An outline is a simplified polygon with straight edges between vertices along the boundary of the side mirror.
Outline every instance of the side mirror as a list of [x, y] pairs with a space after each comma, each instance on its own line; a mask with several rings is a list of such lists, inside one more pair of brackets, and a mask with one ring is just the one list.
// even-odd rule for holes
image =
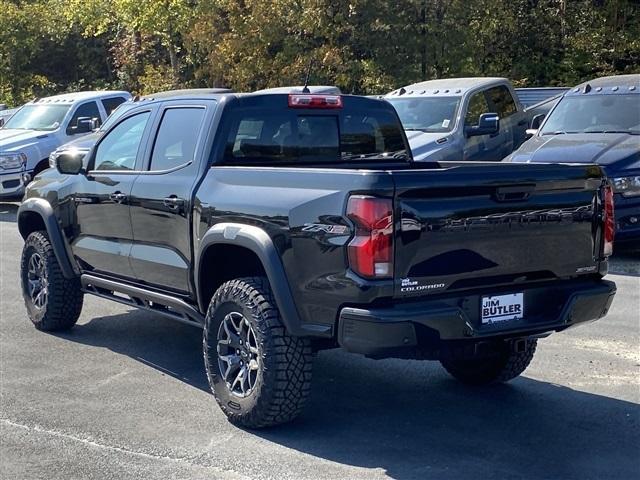
[[93, 120], [89, 117], [79, 117], [77, 120], [76, 125], [71, 127], [71, 134], [90, 133], [93, 129]]
[[4, 118], [0, 118], [0, 128], [4, 125], [5, 121], [5, 119]]
[[83, 161], [84, 155], [77, 152], [65, 152], [67, 153], [62, 153], [55, 158], [55, 166], [58, 171], [63, 174], [71, 175], [75, 175], [80, 174], [83, 170]]
[[538, 114], [533, 117], [531, 121], [529, 129], [531, 130], [535, 130], [537, 131], [542, 123], [546, 116], [546, 114]]
[[540, 127], [546, 116], [546, 114], [537, 114], [531, 119], [530, 126], [525, 132], [525, 138], [528, 139], [536, 135]]
[[490, 135], [498, 133], [500, 128], [500, 119], [498, 114], [494, 113], [484, 113], [479, 116], [478, 125], [466, 127], [465, 132], [468, 137], [484, 135]]
[[538, 131], [538, 129], [526, 129], [525, 134], [526, 139], [528, 139], [536, 135]]
[[99, 129], [100, 125], [100, 120], [97, 118], [92, 118], [90, 122], [90, 125], [91, 131], [95, 131]]

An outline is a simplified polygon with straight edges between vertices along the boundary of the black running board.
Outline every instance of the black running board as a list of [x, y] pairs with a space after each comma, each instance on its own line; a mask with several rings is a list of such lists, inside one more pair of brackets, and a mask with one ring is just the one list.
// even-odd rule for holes
[[80, 278], [83, 290], [86, 293], [134, 307], [154, 312], [184, 323], [202, 328], [205, 320], [203, 315], [192, 306], [180, 299], [164, 294], [106, 279], [83, 273]]

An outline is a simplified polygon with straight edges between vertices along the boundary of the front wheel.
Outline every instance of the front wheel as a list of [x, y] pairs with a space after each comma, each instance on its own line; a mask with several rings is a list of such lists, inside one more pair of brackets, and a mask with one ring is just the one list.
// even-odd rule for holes
[[510, 345], [506, 342], [501, 345], [496, 355], [488, 357], [471, 359], [442, 359], [441, 363], [448, 373], [461, 382], [470, 385], [483, 385], [506, 382], [515, 378], [525, 371], [533, 358], [537, 345], [537, 339], [527, 339], [522, 350], [517, 352], [512, 350]]
[[204, 357], [209, 383], [217, 402], [232, 423], [251, 428], [259, 428], [285, 423], [294, 419], [302, 410], [309, 391], [312, 372], [312, 351], [309, 340], [289, 335], [282, 324], [267, 278], [253, 277], [233, 280], [224, 283], [214, 294], [207, 312], [203, 340]]
[[37, 329], [45, 331], [56, 331], [67, 330], [74, 326], [81, 312], [83, 301], [83, 296], [79, 280], [65, 278], [59, 265], [46, 231], [37, 231], [31, 233], [25, 241], [21, 258], [21, 269], [20, 273], [23, 297], [29, 318]]

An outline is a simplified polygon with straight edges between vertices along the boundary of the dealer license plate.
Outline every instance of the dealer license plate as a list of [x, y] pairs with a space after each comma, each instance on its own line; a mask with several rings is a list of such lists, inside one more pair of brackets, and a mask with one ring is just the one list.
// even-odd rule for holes
[[524, 312], [524, 304], [523, 293], [516, 293], [512, 294], [486, 297], [482, 297], [481, 314], [481, 320], [482, 324], [490, 324], [519, 319], [523, 318]]

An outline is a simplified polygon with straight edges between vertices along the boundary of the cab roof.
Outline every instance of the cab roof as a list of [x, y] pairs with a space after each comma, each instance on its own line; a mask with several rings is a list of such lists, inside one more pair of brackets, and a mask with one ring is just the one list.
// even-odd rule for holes
[[[204, 99], [219, 100], [225, 97], [234, 97], [241, 98], [253, 96], [265, 96], [279, 94], [302, 94], [303, 86], [287, 86], [283, 87], [277, 87], [260, 90], [253, 92], [235, 92], [231, 89], [225, 88], [206, 88], [184, 89], [165, 91], [155, 93], [142, 96], [137, 96], [131, 99], [131, 103], [144, 101], [148, 102], [174, 100], [199, 100]], [[309, 94], [314, 95], [342, 95], [341, 90], [335, 86], [308, 86]]]
[[130, 93], [125, 91], [117, 91], [85, 91], [70, 93], [66, 93], [49, 97], [37, 98], [27, 104], [48, 104], [55, 103], [72, 104], [81, 101], [93, 99], [101, 99], [116, 96], [122, 96], [127, 98], [131, 97]]
[[162, 91], [134, 98], [134, 100], [139, 99], [153, 100], [154, 99], [163, 99], [176, 97], [195, 96], [210, 95], [228, 93], [233, 93], [233, 90], [228, 88], [195, 88], [191, 89], [181, 89]]
[[301, 93], [318, 94], [339, 95], [342, 93], [339, 87], [335, 86], [323, 85], [311, 85], [306, 87], [310, 91], [306, 92], [303, 92], [305, 86], [292, 86], [276, 87], [259, 90], [254, 93]]
[[640, 93], [640, 74], [623, 75], [603, 77], [584, 82], [569, 90], [565, 95], [574, 96], [591, 93], [598, 94], [607, 94]]
[[412, 84], [393, 91], [387, 94], [386, 97], [392, 97], [408, 95], [419, 96], [444, 95], [461, 95], [470, 90], [497, 84], [509, 83], [506, 78], [498, 77], [465, 77], [463, 78], [435, 79]]

